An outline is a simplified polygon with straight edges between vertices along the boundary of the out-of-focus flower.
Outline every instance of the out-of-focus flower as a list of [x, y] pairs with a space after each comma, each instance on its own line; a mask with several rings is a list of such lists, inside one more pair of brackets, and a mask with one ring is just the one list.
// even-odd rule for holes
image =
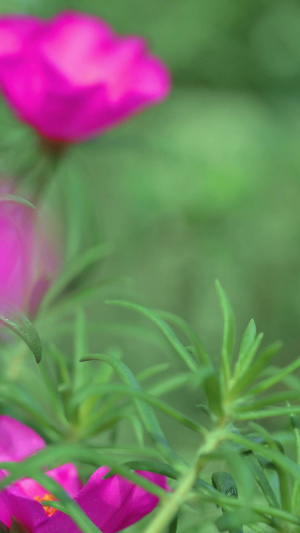
[[[106, 467], [101, 467], [94, 473], [83, 488], [74, 465], [70, 463], [46, 472], [50, 477], [57, 481], [78, 504], [95, 524], [104, 533], [115, 533], [138, 521], [153, 510], [158, 502], [158, 498], [118, 475], [113, 475], [106, 479], [102, 479], [110, 470]], [[54, 497], [48, 494], [38, 483], [31, 479], [23, 479], [0, 492], [0, 521], [7, 526], [11, 526], [11, 516], [33, 533], [81, 533], [78, 528], [68, 516], [49, 507], [43, 507], [39, 501], [46, 500], [53, 501]], [[0, 461], [19, 461], [41, 450], [45, 445], [43, 439], [30, 428], [3, 414], [0, 418]], [[136, 472], [166, 490], [167, 486], [165, 477], [160, 475], [147, 472]]]
[[74, 12], [63, 12], [49, 21], [29, 16], [10, 15], [0, 17], [0, 86], [7, 100], [20, 119], [33, 127], [43, 136], [56, 141], [78, 141], [103, 132], [144, 108], [163, 100], [168, 94], [170, 87], [170, 79], [167, 69], [161, 61], [150, 54], [144, 41], [137, 37], [120, 37], [114, 34], [111, 28], [99, 18]]
[[7, 309], [20, 311], [30, 315], [35, 314], [44, 295], [59, 269], [59, 258], [49, 234], [43, 226], [43, 221], [38, 219], [37, 212], [24, 205], [6, 200], [7, 196], [14, 192], [10, 186], [4, 182], [0, 182], [0, 311]]

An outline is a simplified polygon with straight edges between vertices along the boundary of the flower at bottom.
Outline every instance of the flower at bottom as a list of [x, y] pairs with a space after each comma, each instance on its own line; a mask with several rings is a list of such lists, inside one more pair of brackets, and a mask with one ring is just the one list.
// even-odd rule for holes
[[[98, 528], [104, 533], [116, 533], [136, 522], [152, 511], [159, 501], [157, 497], [118, 475], [113, 475], [106, 479], [102, 479], [109, 471], [108, 467], [104, 466], [95, 471], [83, 488], [79, 479], [76, 468], [73, 464], [68, 463], [45, 473], [58, 482], [64, 489], [78, 504]], [[0, 492], [0, 521], [8, 527], [12, 525], [12, 517], [32, 533], [81, 533], [71, 518], [63, 513], [41, 505], [40, 500], [54, 500], [53, 496], [48, 494], [35, 480], [25, 478], [19, 481]], [[7, 461], [20, 461], [44, 448], [46, 443], [35, 431], [16, 420], [5, 415], [0, 415], [0, 462]], [[166, 490], [168, 489], [165, 476], [153, 473], [137, 471], [137, 473]]]

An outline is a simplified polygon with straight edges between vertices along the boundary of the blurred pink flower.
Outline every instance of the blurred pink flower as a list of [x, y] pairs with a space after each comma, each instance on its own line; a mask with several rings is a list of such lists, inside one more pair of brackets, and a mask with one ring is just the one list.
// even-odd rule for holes
[[49, 234], [43, 226], [44, 222], [38, 219], [37, 212], [22, 204], [6, 201], [7, 195], [13, 193], [12, 188], [4, 182], [0, 182], [0, 311], [7, 309], [13, 311], [21, 311], [29, 315], [35, 314], [44, 295], [59, 269], [59, 258]]
[[[106, 479], [102, 479], [110, 470], [106, 467], [101, 467], [94, 473], [83, 488], [74, 465], [68, 463], [45, 473], [56, 480], [79, 505], [103, 533], [115, 533], [138, 521], [153, 510], [158, 502], [158, 498], [118, 475], [114, 475]], [[0, 521], [10, 528], [12, 516], [33, 533], [81, 533], [69, 517], [61, 512], [53, 510], [50, 506], [45, 508], [39, 503], [42, 499], [55, 500], [38, 483], [31, 479], [23, 479], [0, 492]], [[19, 461], [37, 452], [46, 446], [43, 439], [30, 428], [3, 414], [0, 418], [0, 461]], [[166, 490], [168, 489], [165, 477], [160, 475], [148, 472], [136, 472]]]
[[170, 79], [167, 69], [161, 61], [149, 53], [145, 42], [140, 38], [132, 36], [122, 37], [115, 35], [110, 27], [100, 19], [89, 15], [73, 12], [62, 12], [51, 20], [44, 20], [29, 16], [13, 15], [0, 17], [0, 86], [7, 100], [20, 119], [33, 127], [43, 136], [56, 141], [78, 141], [103, 132], [144, 108], [163, 100], [168, 94], [170, 87]]

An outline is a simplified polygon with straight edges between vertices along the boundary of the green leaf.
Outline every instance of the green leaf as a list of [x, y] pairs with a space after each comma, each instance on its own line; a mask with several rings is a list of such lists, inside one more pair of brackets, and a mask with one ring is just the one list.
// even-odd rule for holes
[[9, 529], [6, 527], [4, 523], [0, 522], [0, 533], [9, 533]]
[[143, 381], [148, 379], [169, 369], [170, 367], [170, 363], [162, 363], [150, 367], [143, 370], [139, 375], [138, 373], [137, 380], [139, 381]]
[[177, 480], [179, 476], [178, 472], [174, 468], [168, 464], [157, 461], [147, 460], [136, 460], [132, 461], [129, 461], [123, 464], [132, 470], [147, 471], [163, 475], [172, 479]]
[[45, 296], [41, 305], [41, 310], [47, 308], [65, 290], [72, 281], [78, 277], [87, 269], [97, 262], [101, 258], [107, 256], [112, 250], [111, 244], [104, 243], [90, 248], [79, 256], [77, 259], [74, 259], [67, 264], [64, 270], [51, 287]]
[[175, 533], [177, 532], [178, 522], [178, 513], [170, 523], [167, 528], [166, 533]]
[[177, 374], [172, 375], [168, 378], [166, 378], [159, 382], [157, 382], [148, 389], [149, 393], [157, 396], [164, 395], [179, 388], [181, 388], [185, 385], [189, 385], [189, 391], [199, 387], [207, 378], [211, 374], [211, 370], [205, 366], [203, 369], [199, 371], [197, 375], [192, 374], [189, 372], [184, 372]]
[[261, 399], [256, 400], [256, 396], [250, 399], [247, 396], [245, 399], [245, 404], [241, 404], [238, 408], [238, 412], [242, 412], [254, 410], [258, 410], [269, 405], [273, 406], [279, 403], [284, 403], [289, 400], [299, 398], [299, 391], [293, 391], [285, 390], [285, 391], [267, 395], [262, 397]]
[[30, 394], [18, 384], [3, 382], [5, 383], [0, 383], [0, 401], [4, 400], [10, 404], [15, 405], [22, 409], [33, 417], [48, 435], [50, 439], [57, 440], [57, 430], [54, 424], [48, 418], [44, 410], [37, 400], [33, 398], [32, 394]]
[[[170, 461], [178, 463], [178, 459], [175, 453], [170, 446], [153, 412], [150, 406], [146, 403], [137, 398], [136, 397], [135, 403], [142, 421], [147, 431], [155, 444], [162, 454], [170, 460]], [[132, 373], [126, 365], [112, 355], [97, 354], [93, 354], [85, 358], [84, 361], [97, 360], [112, 366], [123, 382], [133, 390], [138, 392], [142, 392], [142, 389]]]
[[155, 310], [157, 316], [173, 324], [179, 328], [187, 337], [189, 339], [194, 343], [198, 357], [200, 363], [205, 365], [210, 362], [209, 357], [206, 353], [199, 339], [192, 329], [183, 319], [172, 313], [168, 312]]
[[214, 488], [223, 494], [224, 494], [231, 497], [238, 497], [238, 491], [235, 483], [232, 477], [229, 473], [225, 472], [216, 472], [212, 474], [212, 483]]
[[[263, 333], [261, 333], [256, 337], [250, 345], [250, 336], [253, 335], [254, 331], [247, 333], [247, 340], [243, 348], [241, 345], [241, 348], [234, 372], [234, 381], [237, 381], [238, 378], [241, 379], [240, 376], [247, 375], [249, 367], [250, 367], [260, 345], [263, 338]], [[251, 325], [250, 329], [253, 327]], [[247, 341], [247, 346], [245, 345]]]
[[[246, 457], [249, 463], [254, 475], [256, 481], [264, 494], [269, 505], [276, 507], [280, 507], [280, 492], [278, 489], [278, 474], [272, 462], [267, 463], [273, 466], [273, 472], [267, 470], [265, 471], [261, 464], [258, 460], [256, 456], [252, 454], [247, 454]], [[275, 474], [275, 477], [271, 475], [269, 474]]]
[[198, 372], [198, 366], [186, 348], [182, 344], [176, 336], [173, 331], [167, 323], [160, 318], [154, 311], [150, 310], [143, 306], [131, 302], [115, 300], [111, 300], [106, 302], [107, 304], [112, 305], [123, 307], [136, 311], [150, 319], [154, 323], [156, 324], [173, 347], [176, 351], [181, 357], [190, 370], [194, 372]]
[[[226, 472], [216, 472], [212, 474], [212, 484], [215, 489], [225, 495], [231, 498], [238, 498], [238, 491], [234, 480], [230, 474]], [[228, 513], [222, 508], [225, 518], [225, 523], [229, 523], [228, 529], [229, 533], [243, 533], [243, 529], [237, 529], [230, 519], [230, 513]], [[221, 519], [218, 519], [217, 524], [220, 531], [222, 531], [224, 526]]]
[[115, 277], [107, 277], [93, 284], [78, 288], [67, 295], [63, 298], [57, 300], [51, 304], [51, 309], [47, 309], [47, 313], [43, 317], [38, 319], [43, 323], [43, 327], [47, 327], [51, 321], [55, 323], [54, 329], [57, 330], [57, 320], [63, 318], [67, 315], [72, 313], [78, 309], [80, 309], [84, 306], [89, 305], [98, 300], [103, 293], [104, 288], [115, 283], [120, 282], [120, 278], [113, 276]]
[[[136, 400], [139, 399], [148, 404], [159, 409], [182, 424], [198, 433], [203, 433], [204, 431], [201, 425], [168, 404], [162, 400], [143, 391], [143, 389], [133, 389], [132, 387], [112, 384], [104, 385], [99, 383], [79, 390], [74, 396], [71, 401], [72, 405], [77, 405], [86, 399], [98, 395], [98, 399], [102, 395], [104, 395], [116, 393], [121, 395], [125, 394]], [[98, 409], [94, 417], [99, 424], [100, 428], [102, 425], [102, 413]], [[116, 416], [115, 405], [113, 404], [113, 410], [114, 416]], [[120, 406], [118, 409], [118, 415], [120, 412]], [[108, 405], [108, 399], [106, 403]]]
[[252, 346], [255, 340], [256, 336], [256, 325], [253, 319], [251, 319], [242, 337], [241, 342], [239, 353], [239, 358], [242, 362], [245, 356]]
[[251, 420], [255, 420], [268, 418], [272, 417], [285, 416], [291, 415], [294, 413], [300, 413], [300, 406], [292, 406], [290, 407], [274, 407], [273, 409], [269, 409], [254, 411], [252, 410], [248, 412], [236, 412], [235, 415], [236, 420], [244, 420], [242, 421]]
[[17, 204], [22, 205], [34, 210], [35, 208], [35, 206], [29, 201], [24, 198], [17, 196], [9, 194], [5, 194], [7, 195], [1, 195], [0, 198], [0, 203], [11, 204]]
[[12, 518], [12, 523], [10, 529], [4, 527], [3, 530], [0, 526], [0, 531], [6, 532], [4, 531], [6, 531], [10, 533], [29, 533], [29, 530], [13, 517]]
[[0, 323], [12, 331], [22, 339], [26, 344], [33, 354], [38, 364], [41, 360], [42, 356], [42, 347], [40, 338], [36, 330], [30, 320], [26, 316], [21, 313], [11, 309], [7, 305], [3, 306], [1, 306], [2, 311], [0, 315]]
[[[277, 384], [281, 382], [283, 378], [292, 373], [300, 367], [300, 358], [298, 358], [289, 365], [288, 365], [282, 369], [278, 369], [277, 375], [271, 377], [264, 380], [260, 382], [256, 385], [251, 388], [247, 393], [249, 395], [256, 395], [267, 390]], [[276, 351], [276, 346], [275, 349]]]
[[277, 353], [280, 348], [281, 348], [282, 344], [281, 342], [275, 342], [262, 351], [257, 357], [255, 362], [251, 365], [247, 372], [248, 373], [243, 374], [238, 381], [233, 387], [231, 392], [232, 396], [239, 397], [243, 391], [244, 391], [252, 384], [268, 365]]
[[89, 372], [90, 368], [85, 364], [83, 369], [79, 363], [80, 359], [88, 352], [87, 327], [87, 322], [85, 314], [82, 309], [77, 311], [76, 315], [74, 336], [73, 361], [73, 377], [72, 381], [73, 387], [73, 391], [77, 389], [86, 382], [89, 383], [92, 378]]
[[[63, 463], [80, 461], [98, 468], [103, 465], [113, 468], [115, 472], [143, 488], [147, 491], [160, 497], [165, 496], [165, 490], [143, 477], [133, 472], [123, 465], [119, 465], [112, 457], [111, 448], [104, 453], [98, 451], [97, 449], [75, 443], [67, 444], [49, 445], [44, 449], [21, 462], [0, 462], [0, 468], [8, 471], [10, 474], [0, 481], [0, 490], [20, 479], [24, 477], [30, 477], [34, 479], [41, 476], [46, 464], [48, 470]], [[40, 484], [47, 489], [48, 482], [46, 481]], [[49, 490], [50, 493], [56, 495], [55, 490]], [[52, 479], [47, 476], [48, 480]], [[60, 500], [64, 503], [64, 499]]]
[[[292, 460], [276, 449], [272, 449], [261, 444], [256, 442], [252, 439], [244, 437], [236, 433], [231, 433], [230, 437], [232, 441], [241, 445], [247, 450], [252, 450], [253, 453], [257, 453], [269, 460], [273, 462], [281, 468], [287, 473], [295, 480], [300, 481], [300, 467]], [[300, 524], [300, 518], [299, 521]]]
[[227, 388], [230, 379], [231, 371], [231, 366], [233, 355], [234, 338], [235, 326], [234, 316], [229, 299], [220, 284], [218, 280], [216, 282], [216, 286], [218, 293], [224, 320], [223, 335], [222, 350], [221, 354], [222, 360], [222, 379], [224, 387]]
[[222, 398], [221, 389], [219, 378], [212, 368], [210, 375], [206, 378], [204, 382], [203, 389], [207, 397], [208, 402], [210, 410], [218, 416], [222, 416], [223, 414]]
[[243, 509], [237, 509], [232, 512], [228, 512], [224, 513], [221, 517], [217, 519], [216, 524], [220, 532], [227, 531], [230, 533], [243, 533], [242, 526], [246, 525], [255, 524], [262, 522], [269, 523], [270, 521], [269, 519], [255, 512], [245, 508]]

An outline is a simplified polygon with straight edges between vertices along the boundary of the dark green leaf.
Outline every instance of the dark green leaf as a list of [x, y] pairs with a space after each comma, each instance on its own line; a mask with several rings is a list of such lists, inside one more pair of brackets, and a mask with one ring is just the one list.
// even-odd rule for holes
[[235, 483], [232, 477], [229, 473], [225, 472], [217, 472], [212, 474], [212, 483], [215, 489], [222, 493], [223, 494], [232, 497], [238, 497], [238, 491]]
[[[18, 521], [13, 517], [12, 518], [12, 524], [9, 530], [6, 528], [5, 530], [4, 528], [3, 531], [6, 531], [10, 533], [30, 533], [30, 530], [28, 529], [24, 526]], [[0, 529], [0, 531], [2, 531], [2, 529]]]
[[177, 532], [178, 522], [178, 513], [170, 523], [168, 527], [167, 528], [166, 533], [175, 533]]
[[0, 523], [0, 533], [9, 533], [9, 529], [1, 522]]

